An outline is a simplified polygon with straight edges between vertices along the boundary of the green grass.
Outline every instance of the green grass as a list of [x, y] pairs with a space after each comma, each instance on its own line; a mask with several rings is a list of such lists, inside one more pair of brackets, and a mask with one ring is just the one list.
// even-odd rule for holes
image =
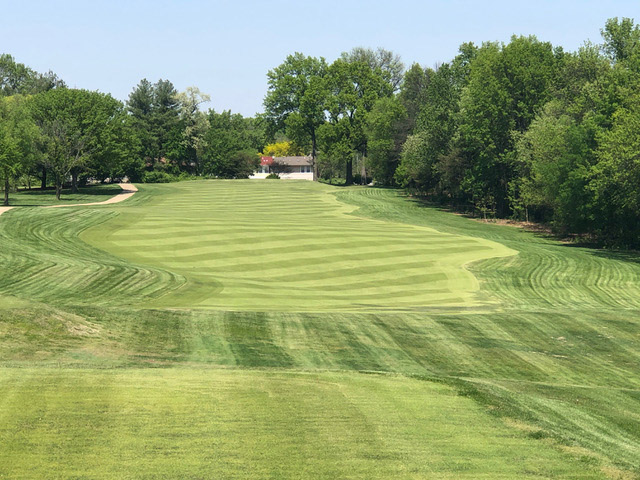
[[567, 310], [640, 309], [640, 256], [634, 253], [624, 253], [593, 249], [560, 243], [543, 235], [530, 233], [518, 228], [474, 221], [424, 205], [419, 201], [408, 199], [397, 191], [380, 189], [349, 189], [337, 195], [339, 199], [349, 204], [360, 207], [359, 214], [414, 225], [431, 226], [441, 232], [477, 237], [497, 242], [519, 253], [507, 259], [495, 258], [471, 266], [471, 270], [483, 285], [483, 294], [498, 298], [503, 307], [521, 311], [544, 309], [554, 311]]
[[83, 232], [81, 239], [120, 258], [181, 274], [189, 286], [152, 302], [147, 306], [232, 309], [236, 310], [321, 311], [340, 309], [413, 309], [425, 306], [473, 306], [485, 304], [487, 299], [479, 296], [476, 278], [463, 268], [463, 264], [482, 259], [511, 255], [517, 253], [495, 242], [454, 234], [445, 234], [430, 228], [376, 220], [347, 214], [353, 209], [336, 200], [333, 188], [317, 184], [267, 182], [243, 183], [228, 181], [216, 183], [215, 188], [194, 189], [191, 183], [151, 188], [156, 195], [153, 202], [127, 208], [127, 213]]
[[11, 439], [0, 452], [0, 476], [19, 478], [41, 478], [46, 471], [64, 478], [381, 478], [599, 478], [599, 474], [585, 475], [583, 464], [515, 429], [510, 431], [486, 415], [472, 400], [457, 395], [452, 388], [435, 383], [390, 376], [364, 376], [353, 373], [283, 373], [209, 370], [109, 370], [11, 369], [1, 372], [0, 389], [12, 392], [5, 400], [7, 416], [0, 414], [0, 438]]
[[[0, 225], [0, 477], [201, 478], [298, 478], [312, 475], [327, 478], [639, 478], [640, 467], [640, 263], [638, 257], [569, 246], [515, 228], [476, 222], [422, 205], [393, 190], [333, 187], [299, 182], [235, 182], [214, 181], [143, 187], [133, 198], [117, 205], [63, 209], [18, 208], [1, 215]], [[308, 256], [292, 254], [302, 244]], [[307, 266], [305, 258], [324, 259]]]
[[61, 193], [61, 198], [59, 202], [55, 196], [55, 189], [42, 190], [38, 189], [29, 190], [25, 189], [17, 192], [10, 192], [10, 206], [41, 206], [86, 203], [103, 201], [123, 191], [118, 185], [97, 185], [99, 186], [80, 187], [78, 193], [71, 193], [71, 189], [63, 189]]

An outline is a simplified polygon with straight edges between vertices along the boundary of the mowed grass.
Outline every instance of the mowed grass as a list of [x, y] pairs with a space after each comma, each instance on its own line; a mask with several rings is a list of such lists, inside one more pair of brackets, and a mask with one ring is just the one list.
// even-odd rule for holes
[[38, 189], [29, 190], [25, 189], [15, 192], [10, 192], [10, 206], [37, 206], [60, 205], [69, 205], [83, 203], [99, 202], [107, 199], [122, 192], [122, 189], [117, 185], [98, 185], [96, 186], [80, 187], [78, 193], [71, 193], [71, 189], [63, 189], [61, 193], [61, 199], [58, 201], [55, 196], [55, 189], [42, 190]]
[[153, 302], [151, 306], [196, 308], [201, 307], [241, 310], [316, 311], [339, 309], [411, 309], [423, 306], [472, 306], [484, 304], [488, 300], [478, 295], [478, 282], [463, 266], [469, 262], [517, 253], [500, 244], [482, 239], [439, 232], [430, 228], [347, 215], [353, 209], [335, 199], [334, 188], [323, 185], [291, 182], [219, 181], [204, 183], [197, 189], [190, 183], [152, 187], [153, 197], [139, 207], [127, 208], [127, 213], [82, 232], [83, 240], [118, 257], [180, 274], [187, 280], [186, 287]]
[[[0, 477], [107, 478], [352, 478], [637, 478], [640, 470], [640, 267], [637, 257], [568, 246], [514, 228], [480, 223], [427, 207], [392, 190], [331, 187], [301, 183], [213, 182], [147, 187], [122, 204], [78, 209], [14, 209], [0, 217], [0, 435]], [[191, 274], [189, 268], [170, 269], [172, 260], [130, 245], [112, 250], [113, 238], [165, 210], [177, 219], [173, 187], [195, 196], [202, 188], [224, 189], [231, 184], [250, 203], [250, 188], [269, 188], [282, 205], [305, 190], [310, 204], [318, 195], [317, 224], [329, 226], [329, 215], [353, 236], [352, 221], [378, 229], [389, 244], [416, 241], [412, 231], [425, 237], [420, 262], [438, 261], [439, 252], [459, 240], [467, 246], [488, 246], [470, 253], [490, 256], [468, 264], [461, 252], [446, 252], [455, 260], [442, 269], [453, 276], [474, 274], [460, 289], [449, 283], [447, 296], [423, 295], [414, 304], [379, 283], [371, 286], [386, 300], [348, 305], [348, 292], [330, 293], [310, 311], [295, 311], [296, 301], [281, 293], [282, 309], [239, 301], [225, 309], [208, 300], [214, 275]], [[240, 220], [253, 214], [242, 205], [234, 216], [231, 201], [222, 213], [205, 213], [217, 205], [197, 207], [212, 226], [220, 214]], [[244, 274], [231, 268], [223, 278], [240, 291]], [[222, 221], [214, 239], [231, 255]], [[267, 276], [256, 267], [256, 292]], [[338, 228], [325, 241], [336, 251]], [[261, 221], [259, 215], [242, 231], [253, 232]], [[216, 255], [208, 267], [224, 274]], [[194, 216], [187, 201], [181, 205], [186, 219]], [[192, 299], [202, 299], [196, 308], [188, 308]], [[242, 238], [232, 227], [229, 238]], [[425, 253], [435, 241], [431, 257]], [[199, 293], [189, 300], [192, 287]]]
[[336, 195], [343, 202], [358, 207], [357, 214], [365, 216], [416, 225], [431, 226], [441, 232], [476, 237], [497, 242], [518, 252], [518, 255], [502, 258], [495, 258], [469, 265], [470, 269], [483, 285], [482, 294], [498, 298], [502, 307], [522, 312], [544, 310], [559, 312], [566, 310], [640, 310], [640, 255], [636, 252], [622, 252], [599, 250], [561, 243], [542, 234], [535, 234], [514, 227], [474, 221], [424, 204], [418, 200], [410, 199], [395, 190], [375, 189], [344, 189]]
[[42, 478], [52, 471], [59, 478], [310, 478], [602, 478], [597, 473], [585, 474], [583, 464], [517, 430], [510, 431], [487, 415], [472, 400], [460, 396], [450, 387], [430, 382], [387, 376], [364, 376], [353, 373], [281, 373], [209, 370], [148, 370], [108, 371], [44, 369], [9, 369], [0, 374], [5, 407], [0, 412], [0, 439], [4, 440], [0, 455], [0, 476], [14, 478]]

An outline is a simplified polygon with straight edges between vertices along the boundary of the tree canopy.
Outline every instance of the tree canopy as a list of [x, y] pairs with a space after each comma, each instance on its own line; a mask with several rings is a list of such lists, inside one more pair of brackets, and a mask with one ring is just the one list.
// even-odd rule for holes
[[302, 146], [309, 146], [313, 164], [314, 178], [317, 174], [316, 160], [317, 152], [318, 130], [325, 122], [325, 109], [327, 94], [326, 76], [328, 68], [324, 58], [307, 57], [300, 53], [296, 53], [287, 57], [281, 65], [268, 72], [268, 91], [264, 101], [265, 111], [265, 117], [268, 121], [272, 131], [283, 130], [293, 141]]

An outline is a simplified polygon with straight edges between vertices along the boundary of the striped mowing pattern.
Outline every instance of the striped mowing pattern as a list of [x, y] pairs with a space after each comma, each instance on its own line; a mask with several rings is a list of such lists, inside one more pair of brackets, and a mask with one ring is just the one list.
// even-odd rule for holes
[[522, 311], [570, 309], [574, 310], [593, 309], [640, 309], [640, 261], [636, 253], [599, 250], [563, 244], [539, 234], [533, 234], [518, 228], [473, 221], [433, 208], [425, 208], [424, 204], [406, 198], [398, 190], [372, 189], [344, 189], [337, 195], [339, 200], [357, 207], [360, 215], [417, 225], [432, 226], [442, 232], [482, 238], [500, 243], [519, 253], [515, 256], [488, 259], [469, 266], [482, 286], [483, 294], [498, 300], [504, 307]]
[[640, 264], [634, 255], [566, 246], [518, 229], [475, 222], [412, 202], [394, 190], [358, 188], [343, 189], [305, 182], [204, 181], [142, 187], [140, 192], [122, 204], [64, 209], [15, 208], [0, 218], [0, 293], [61, 304], [112, 304], [160, 307], [208, 307], [237, 310], [394, 310], [435, 308], [454, 309], [476, 305], [532, 311], [566, 309], [640, 309]]
[[[416, 202], [393, 190], [266, 182], [243, 204], [245, 182], [194, 182], [177, 185], [147, 186], [121, 205], [52, 210], [17, 208], [0, 217], [0, 429], [0, 476], [45, 477], [90, 476], [120, 478], [143, 473], [177, 477], [206, 477], [234, 462], [284, 478], [300, 477], [300, 464], [312, 471], [327, 467], [327, 479], [353, 475], [362, 459], [360, 477], [525, 478], [636, 478], [640, 469], [640, 329], [640, 264], [637, 254], [579, 248], [510, 227], [471, 221]], [[375, 289], [385, 282], [390, 289], [413, 275], [404, 285], [442, 281], [471, 259], [463, 249], [501, 244], [519, 255], [498, 256], [467, 265], [480, 286], [474, 302], [493, 302], [491, 308], [435, 303], [413, 312], [386, 312], [399, 306], [390, 303], [366, 312], [352, 312], [338, 303], [348, 288]], [[242, 304], [236, 295], [233, 309], [187, 308], [232, 292], [229, 285], [241, 285], [252, 271], [254, 292], [279, 295], [283, 311], [245, 311], [263, 304]], [[318, 308], [332, 311], [297, 312], [285, 285], [321, 284], [318, 294], [330, 299]], [[290, 265], [300, 248], [334, 253], [299, 273]], [[338, 258], [369, 251], [354, 263], [363, 275], [336, 275]], [[413, 249], [442, 270], [412, 273], [413, 257], [401, 253]], [[251, 259], [269, 254], [273, 264], [284, 264], [279, 274], [262, 272]], [[203, 253], [212, 255], [215, 273], [194, 273], [207, 259]], [[469, 397], [480, 403], [483, 415], [470, 415]], [[256, 233], [258, 223], [270, 235], [266, 241]], [[167, 304], [182, 309], [134, 308]], [[138, 240], [142, 245], [135, 248], [114, 245]], [[336, 460], [356, 460], [338, 469]], [[474, 447], [475, 468], [471, 463], [468, 446]], [[440, 255], [438, 248], [463, 248]], [[112, 254], [92, 245], [110, 245]], [[388, 292], [385, 302], [400, 301]], [[380, 261], [362, 264], [376, 254]], [[440, 263], [459, 255], [458, 262]], [[445, 383], [456, 392], [436, 387]], [[498, 428], [487, 433], [482, 424]], [[266, 272], [268, 261], [257, 262]]]
[[77, 208], [50, 210], [38, 208], [19, 208], [5, 214], [0, 222], [0, 263], [3, 268], [0, 277], [0, 293], [57, 304], [127, 304], [144, 301], [164, 294], [169, 290], [183, 286], [185, 279], [171, 272], [129, 263], [108, 255], [78, 240], [79, 233], [89, 226], [99, 224], [116, 213], [103, 208], [96, 210], [81, 207]]
[[187, 279], [187, 286], [153, 302], [153, 306], [218, 308], [248, 310], [403, 309], [428, 306], [474, 306], [487, 303], [477, 295], [478, 284], [474, 276], [462, 267], [468, 262], [516, 253], [499, 244], [482, 239], [442, 233], [432, 229], [350, 215], [351, 208], [337, 201], [334, 195], [336, 189], [322, 185], [292, 182], [212, 181], [153, 187], [157, 192], [148, 203], [129, 209], [115, 220], [90, 229], [83, 236], [84, 240], [117, 256], [139, 264], [177, 273]]

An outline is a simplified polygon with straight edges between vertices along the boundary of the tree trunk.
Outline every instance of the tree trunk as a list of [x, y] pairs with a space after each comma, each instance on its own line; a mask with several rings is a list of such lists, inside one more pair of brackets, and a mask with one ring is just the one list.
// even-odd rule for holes
[[9, 206], [9, 178], [8, 174], [5, 174], [4, 194], [4, 199], [3, 206]]
[[362, 185], [366, 185], [368, 183], [366, 177], [366, 160], [368, 153], [367, 145], [365, 143], [362, 154], [362, 159], [361, 157], [362, 162], [361, 183]]
[[317, 149], [315, 131], [313, 131], [311, 135], [312, 141], [312, 162], [313, 176], [313, 180], [315, 183], [318, 179], [317, 155]]
[[78, 175], [76, 170], [74, 170], [71, 172], [72, 180], [72, 184], [71, 189], [72, 193], [78, 193]]
[[56, 176], [56, 199], [59, 201], [61, 197], [62, 183], [61, 178], [58, 176]]
[[352, 172], [353, 168], [353, 158], [351, 157], [347, 160], [346, 165], [346, 176], [345, 185], [352, 185], [353, 181], [353, 176]]
[[46, 189], [47, 181], [47, 171], [45, 166], [42, 166], [41, 188], [41, 190], [45, 190]]

